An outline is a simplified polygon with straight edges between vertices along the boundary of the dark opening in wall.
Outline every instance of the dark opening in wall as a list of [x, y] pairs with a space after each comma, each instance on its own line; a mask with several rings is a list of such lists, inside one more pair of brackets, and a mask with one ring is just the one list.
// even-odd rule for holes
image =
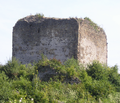
[[40, 28], [38, 28], [38, 34], [40, 32]]
[[28, 25], [31, 27], [32, 27], [32, 24]]

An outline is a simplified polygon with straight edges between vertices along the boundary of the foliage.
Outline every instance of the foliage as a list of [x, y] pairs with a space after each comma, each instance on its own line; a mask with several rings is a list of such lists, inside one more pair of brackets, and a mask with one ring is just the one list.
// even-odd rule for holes
[[90, 21], [90, 25], [93, 26], [96, 31], [98, 31], [100, 27], [89, 18], [87, 17], [86, 17], [83, 19]]
[[80, 72], [80, 70], [84, 70], [85, 69], [83, 65], [81, 64], [79, 64], [79, 63], [76, 59], [72, 58], [70, 59], [68, 59], [68, 60], [64, 62], [65, 67], [69, 67], [73, 66], [74, 68], [75, 70], [76, 68], [76, 72]]
[[[109, 67], [100, 63], [96, 61], [95, 61], [91, 64], [88, 65], [87, 70], [84, 69], [83, 65], [78, 63], [78, 61], [73, 58], [72, 58], [68, 60], [62, 64], [60, 60], [56, 60], [55, 58], [49, 60], [43, 55], [42, 54], [42, 59], [37, 63], [33, 65], [29, 64], [25, 65], [22, 64], [14, 58], [12, 61], [7, 61], [9, 62], [5, 65], [1, 65], [0, 68], [0, 102], [3, 103], [29, 103], [80, 103], [116, 103], [120, 102], [120, 91], [119, 93], [120, 87], [120, 76], [117, 71], [118, 67], [117, 66], [111, 67]], [[57, 73], [58, 71], [58, 75], [57, 75], [52, 78], [52, 77], [46, 82], [41, 80], [38, 76], [39, 71], [43, 68], [46, 68], [45, 67], [50, 68], [56, 70]], [[77, 84], [75, 83], [71, 85], [69, 82], [63, 82], [63, 78], [64, 80], [66, 78], [78, 78], [81, 82]]]
[[108, 71], [106, 67], [106, 66], [103, 65], [97, 61], [93, 61], [93, 63], [88, 65], [88, 67], [87, 71], [88, 75], [92, 77], [93, 79], [98, 80], [108, 80], [108, 74], [109, 76]]
[[113, 68], [112, 66], [111, 69], [109, 72], [109, 79], [108, 79], [113, 85], [114, 83], [115, 88], [116, 86], [116, 91], [119, 92], [120, 92], [120, 75], [118, 73], [118, 66], [116, 64]]
[[40, 19], [44, 17], [44, 14], [40, 13], [37, 13], [36, 16]]
[[1, 74], [0, 72], [0, 100], [6, 100], [4, 101], [10, 100], [8, 99], [12, 97], [11, 91], [12, 92], [10, 88], [11, 84], [11, 82], [10, 84], [8, 80], [7, 82], [8, 78], [3, 71]]

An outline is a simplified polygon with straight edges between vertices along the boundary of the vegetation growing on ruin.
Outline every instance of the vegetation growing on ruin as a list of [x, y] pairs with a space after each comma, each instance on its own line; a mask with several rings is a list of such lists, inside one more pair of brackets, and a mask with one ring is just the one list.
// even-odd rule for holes
[[38, 13], [34, 16], [36, 16], [40, 19], [44, 17], [44, 14], [40, 13]]
[[[68, 60], [63, 64], [58, 60], [54, 58], [50, 60], [49, 60], [43, 56], [42, 55], [42, 60], [41, 60], [33, 65], [30, 64], [24, 65], [15, 59], [12, 60], [14, 61], [10, 61], [5, 65], [0, 65], [0, 103], [99, 103], [119, 103], [120, 101], [120, 76], [118, 73], [118, 68], [116, 65], [112, 67], [109, 67], [100, 63], [97, 61], [95, 61], [87, 66], [87, 69], [84, 68], [83, 65], [79, 65], [77, 61], [73, 58]], [[58, 75], [52, 76], [50, 80], [48, 81], [43, 81], [38, 78], [38, 75], [41, 70], [41, 68], [48, 67], [49, 67], [54, 69], [57, 70], [55, 71], [66, 75], [56, 76]], [[71, 84], [63, 81], [66, 77], [69, 78], [73, 77], [74, 78], [78, 78], [81, 82], [77, 84], [78, 83]]]
[[93, 26], [96, 31], [99, 31], [99, 27], [101, 29], [97, 24], [93, 22], [90, 18], [86, 17], [83, 19], [90, 21], [90, 25]]

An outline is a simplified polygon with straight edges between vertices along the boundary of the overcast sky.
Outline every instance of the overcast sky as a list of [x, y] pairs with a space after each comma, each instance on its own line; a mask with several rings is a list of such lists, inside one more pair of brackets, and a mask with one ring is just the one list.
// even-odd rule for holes
[[81, 18], [88, 17], [93, 21], [103, 28], [107, 36], [108, 48], [108, 64], [109, 66], [113, 66], [117, 64], [119, 67], [120, 63], [120, 0], [0, 0], [0, 62], [1, 64], [5, 64], [12, 56], [12, 31], [14, 26], [17, 21], [18, 20], [24, 17], [33, 14], [31, 15], [35, 15], [37, 13], [42, 13], [47, 17], [56, 17], [63, 18], [76, 17]]

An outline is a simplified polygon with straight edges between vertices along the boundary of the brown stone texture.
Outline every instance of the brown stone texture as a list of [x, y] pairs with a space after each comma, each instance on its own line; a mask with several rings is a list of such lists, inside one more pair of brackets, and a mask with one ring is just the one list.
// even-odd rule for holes
[[102, 63], [107, 63], [107, 39], [105, 33], [102, 28], [98, 27], [96, 28], [90, 21], [86, 20], [82, 20], [82, 21], [79, 26], [79, 31], [78, 36], [79, 34], [78, 38], [79, 36], [78, 40], [79, 38], [78, 43], [78, 60], [82, 63], [89, 63], [93, 61], [93, 60], [97, 60], [101, 62]]
[[19, 20], [18, 20], [13, 29], [13, 52], [12, 56], [15, 57], [24, 64], [28, 63], [32, 63], [41, 59], [41, 55], [42, 53], [47, 56], [48, 60], [49, 59], [55, 58], [63, 62], [73, 57], [76, 59], [78, 59], [80, 63], [88, 63], [94, 61], [92, 60], [97, 60], [103, 63], [107, 63], [107, 41], [106, 36], [102, 28], [98, 27], [97, 29], [93, 26], [89, 20], [73, 18], [62, 19], [58, 18], [48, 18], [46, 17], [40, 18], [37, 16], [35, 16], [31, 15], [33, 16], [28, 16]]

